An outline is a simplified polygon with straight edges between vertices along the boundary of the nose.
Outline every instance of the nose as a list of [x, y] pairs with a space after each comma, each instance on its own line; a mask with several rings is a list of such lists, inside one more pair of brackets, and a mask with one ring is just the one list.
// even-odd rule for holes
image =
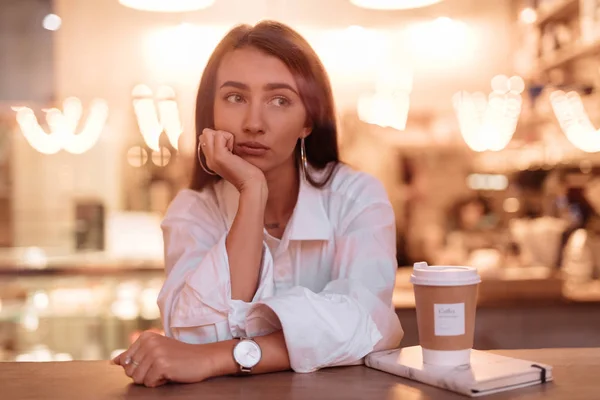
[[243, 123], [243, 129], [244, 133], [251, 134], [261, 134], [265, 133], [265, 127], [264, 123], [263, 112], [260, 102], [251, 102], [246, 108], [245, 112], [246, 112]]

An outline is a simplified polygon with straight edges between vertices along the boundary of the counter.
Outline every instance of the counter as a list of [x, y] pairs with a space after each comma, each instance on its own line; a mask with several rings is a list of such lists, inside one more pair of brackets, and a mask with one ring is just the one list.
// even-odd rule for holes
[[[600, 304], [600, 281], [594, 281], [584, 284], [573, 286], [567, 288], [562, 279], [559, 271], [549, 269], [545, 267], [531, 267], [527, 268], [508, 268], [491, 273], [482, 274], [482, 281], [479, 288], [478, 301], [478, 308], [499, 307], [520, 307], [524, 304], [542, 306], [554, 306], [570, 304]], [[411, 268], [400, 268], [396, 275], [395, 288], [393, 298], [393, 302], [396, 309], [415, 309], [413, 288], [410, 282]]]
[[[153, 328], [160, 329], [156, 297], [164, 279], [164, 271], [159, 260], [125, 260], [90, 254], [53, 260], [43, 267], [29, 267], [16, 263], [0, 262], [0, 360], [31, 351], [32, 344], [42, 344], [53, 351], [72, 355], [74, 359], [90, 359], [80, 351], [83, 345], [96, 342], [93, 358], [107, 357], [114, 351], [127, 345], [130, 335], [137, 331]], [[495, 270], [484, 275], [480, 286], [475, 335], [475, 346], [481, 350], [577, 347], [600, 347], [600, 318], [593, 318], [600, 314], [600, 286], [591, 285], [566, 291], [559, 273], [543, 267]], [[403, 346], [418, 345], [418, 337], [413, 289], [409, 280], [411, 268], [400, 268], [397, 273], [393, 301], [396, 311], [405, 331]], [[2, 357], [2, 347], [8, 349]], [[3, 339], [2, 322], [5, 326]]]
[[[403, 399], [425, 400], [466, 399], [463, 396], [374, 370], [362, 366], [326, 369], [310, 374], [299, 374], [288, 372], [247, 377], [224, 377], [196, 384], [172, 384], [152, 389], [132, 384], [120, 367], [111, 365], [106, 361], [76, 361], [60, 363], [0, 363], [0, 385], [4, 398], [13, 400], [30, 399], [86, 399], [90, 400], [119, 399], [204, 399], [312, 399]], [[587, 349], [555, 349], [494, 351], [499, 354], [550, 364], [554, 367], [554, 382], [485, 397], [486, 400], [513, 399], [575, 400], [596, 398], [600, 392], [600, 348]]]
[[[506, 270], [491, 276], [485, 276], [480, 284], [474, 342], [476, 348], [484, 350], [495, 349], [521, 349], [575, 347], [600, 347], [600, 318], [594, 317], [600, 315], [600, 288], [598, 282], [568, 290], [564, 286], [559, 274], [544, 268]], [[405, 331], [403, 346], [419, 345], [413, 289], [409, 281], [410, 268], [401, 268], [397, 274], [393, 301], [399, 318]]]

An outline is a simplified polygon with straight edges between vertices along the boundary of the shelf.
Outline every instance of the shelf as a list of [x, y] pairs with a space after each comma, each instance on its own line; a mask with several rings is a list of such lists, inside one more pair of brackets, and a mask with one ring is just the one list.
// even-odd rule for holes
[[536, 23], [540, 27], [545, 24], [552, 21], [556, 21], [565, 19], [574, 14], [575, 14], [579, 7], [579, 0], [565, 0], [563, 1], [557, 2], [557, 4], [549, 8], [544, 12], [538, 11], [538, 19]]
[[560, 67], [577, 60], [595, 54], [600, 53], [600, 41], [598, 41], [593, 43], [584, 45], [577, 46], [572, 49], [566, 49], [561, 51], [557, 51], [555, 55], [549, 58], [545, 57], [540, 60], [540, 71], [547, 72], [552, 69]]
[[0, 277], [15, 276], [15, 277], [36, 276], [62, 276], [111, 277], [127, 275], [135, 275], [146, 274], [158, 276], [164, 272], [164, 267], [152, 264], [141, 264], [137, 266], [97, 266], [93, 265], [85, 266], [77, 266], [55, 265], [40, 268], [15, 265], [10, 266], [4, 265], [0, 265]]

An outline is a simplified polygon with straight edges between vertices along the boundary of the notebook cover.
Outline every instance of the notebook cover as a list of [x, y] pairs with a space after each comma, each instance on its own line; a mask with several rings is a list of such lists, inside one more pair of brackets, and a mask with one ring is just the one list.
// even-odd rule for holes
[[369, 367], [402, 377], [417, 381], [472, 397], [480, 396], [519, 388], [547, 382], [552, 380], [552, 367], [544, 364], [498, 355], [484, 351], [472, 350], [470, 365], [454, 367], [446, 367], [423, 364], [422, 359], [422, 351], [420, 346], [414, 346], [405, 348], [372, 353], [365, 358], [365, 364]]

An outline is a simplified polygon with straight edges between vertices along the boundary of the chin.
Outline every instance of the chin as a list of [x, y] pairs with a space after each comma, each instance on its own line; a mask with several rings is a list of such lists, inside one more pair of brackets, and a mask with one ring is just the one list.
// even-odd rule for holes
[[240, 157], [244, 160], [256, 167], [260, 169], [261, 171], [265, 172], [271, 169], [270, 165], [264, 158], [260, 157], [245, 155], [241, 155]]

